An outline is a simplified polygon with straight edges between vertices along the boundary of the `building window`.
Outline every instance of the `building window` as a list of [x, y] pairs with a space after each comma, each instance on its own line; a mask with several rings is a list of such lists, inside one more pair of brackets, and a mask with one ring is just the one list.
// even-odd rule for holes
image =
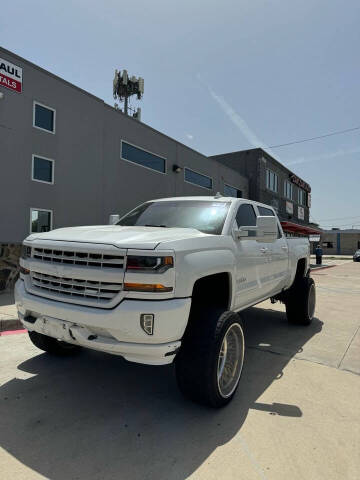
[[34, 233], [47, 232], [51, 230], [53, 221], [52, 218], [53, 214], [51, 210], [40, 209], [30, 208], [30, 233]]
[[300, 189], [298, 191], [298, 203], [301, 205], [305, 206], [306, 204], [306, 192], [304, 190]]
[[43, 157], [38, 156], [33, 154], [32, 159], [32, 180], [47, 183], [54, 184], [54, 160]]
[[242, 191], [239, 190], [234, 187], [230, 186], [231, 185], [224, 184], [224, 196], [229, 197], [242, 198]]
[[213, 183], [212, 178], [194, 171], [188, 168], [184, 168], [184, 180], [189, 183], [208, 189], [212, 190], [212, 185]]
[[278, 175], [272, 171], [268, 169], [266, 171], [266, 187], [270, 190], [274, 192], [278, 192]]
[[237, 212], [236, 217], [236, 222], [238, 226], [238, 227], [245, 226], [256, 226], [256, 215], [253, 206], [249, 204], [241, 204]]
[[128, 161], [149, 169], [155, 171], [162, 173], [166, 173], [166, 159], [140, 148], [123, 141], [121, 141], [121, 158]]
[[305, 218], [305, 211], [303, 207], [299, 206], [298, 207], [298, 217], [300, 220], [304, 220]]
[[55, 123], [56, 111], [51, 108], [36, 102], [34, 102], [33, 107], [33, 126], [46, 132], [55, 133]]
[[292, 200], [293, 196], [293, 185], [291, 182], [287, 181], [285, 181], [284, 184], [284, 196], [289, 199]]
[[334, 248], [333, 243], [334, 242], [323, 242], [323, 247], [328, 248]]

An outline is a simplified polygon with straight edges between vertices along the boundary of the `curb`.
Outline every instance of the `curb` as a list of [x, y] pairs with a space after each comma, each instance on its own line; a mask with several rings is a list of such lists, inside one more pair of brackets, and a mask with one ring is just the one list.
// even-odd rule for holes
[[0, 321], [0, 332], [2, 332], [10, 330], [19, 330], [24, 328], [20, 320], [16, 319], [9, 319], [3, 320], [5, 319], [1, 320]]
[[310, 274], [315, 271], [316, 272], [326, 269], [333, 268], [339, 265], [329, 265], [327, 266], [318, 267], [312, 268], [310, 270]]
[[0, 337], [5, 336], [20, 334], [26, 333], [28, 331], [25, 329], [19, 329], [15, 330], [8, 330], [1, 332], [0, 333]]

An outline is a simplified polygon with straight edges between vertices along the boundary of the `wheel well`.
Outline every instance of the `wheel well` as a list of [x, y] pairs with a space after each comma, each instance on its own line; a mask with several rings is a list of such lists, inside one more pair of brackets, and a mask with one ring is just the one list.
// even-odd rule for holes
[[284, 303], [286, 303], [287, 300], [289, 295], [289, 291], [290, 293], [293, 286], [294, 287], [300, 279], [308, 274], [308, 272], [306, 272], [306, 259], [303, 258], [298, 260], [295, 276], [293, 282], [291, 286], [288, 290], [284, 291], [273, 297], [274, 299]]
[[230, 278], [228, 273], [224, 272], [207, 276], [199, 279], [194, 284], [192, 296], [192, 309], [206, 305], [207, 306], [211, 306], [223, 308], [226, 310], [230, 307]]
[[305, 271], [306, 265], [306, 260], [303, 258], [298, 261], [295, 277], [294, 279], [294, 283], [298, 281], [300, 278], [304, 277], [307, 272]]
[[230, 308], [231, 300], [231, 284], [230, 275], [225, 272], [207, 276], [199, 279], [196, 281], [193, 287], [192, 300], [188, 324], [185, 330], [182, 342], [182, 350], [184, 345], [189, 344], [193, 336], [192, 334], [199, 329], [204, 328], [203, 320], [204, 318], [204, 311], [206, 311], [206, 321], [209, 321], [209, 315], [213, 315], [219, 312], [228, 310]]

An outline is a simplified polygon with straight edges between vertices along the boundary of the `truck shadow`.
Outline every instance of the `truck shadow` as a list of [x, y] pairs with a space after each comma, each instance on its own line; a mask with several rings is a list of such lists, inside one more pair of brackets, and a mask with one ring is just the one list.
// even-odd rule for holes
[[277, 403], [275, 397], [272, 404], [256, 403], [258, 399], [269, 386], [283, 375], [283, 371], [290, 359], [299, 352], [310, 339], [321, 331], [322, 323], [316, 318], [310, 327], [293, 327], [288, 325], [284, 313], [258, 308], [252, 308], [244, 312], [246, 339], [248, 347], [246, 362], [240, 386], [232, 403], [222, 410], [208, 409], [184, 400], [177, 389], [173, 366], [153, 367], [128, 363], [120, 358], [96, 352], [85, 351], [75, 358], [58, 359], [42, 353], [18, 365], [22, 379], [15, 378], [0, 388], [0, 446], [25, 465], [51, 480], [114, 479], [184, 479], [196, 470], [216, 448], [230, 441], [240, 431], [250, 408], [268, 414], [299, 417], [303, 414], [299, 406]]

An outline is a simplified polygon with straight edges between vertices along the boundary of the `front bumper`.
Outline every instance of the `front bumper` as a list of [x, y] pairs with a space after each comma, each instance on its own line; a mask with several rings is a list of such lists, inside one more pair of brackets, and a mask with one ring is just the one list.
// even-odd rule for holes
[[[112, 309], [101, 309], [54, 301], [28, 293], [25, 289], [23, 280], [18, 280], [15, 286], [15, 300], [21, 322], [30, 331], [35, 331], [81, 346], [123, 356], [127, 360], [139, 363], [158, 365], [172, 362], [181, 344], [181, 339], [186, 327], [190, 310], [191, 298], [163, 300], [158, 301], [150, 300], [124, 300], [116, 307]], [[154, 335], [147, 335], [140, 326], [140, 317], [141, 313], [154, 313]], [[32, 317], [31, 322], [27, 321], [28, 317]]]

